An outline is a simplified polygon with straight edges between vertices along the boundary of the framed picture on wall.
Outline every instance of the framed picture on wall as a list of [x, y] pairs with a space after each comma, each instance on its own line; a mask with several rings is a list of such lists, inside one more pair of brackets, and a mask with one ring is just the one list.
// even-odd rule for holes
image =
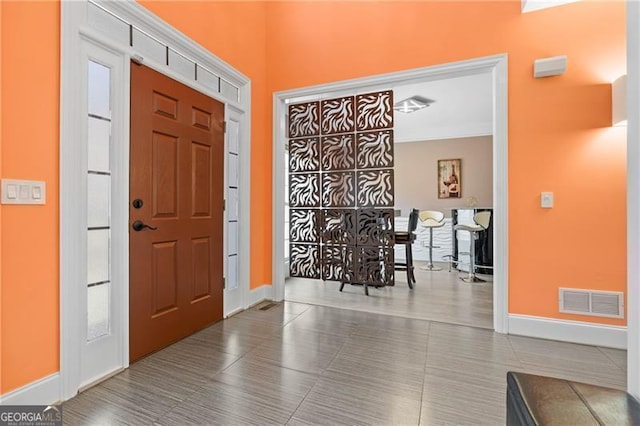
[[438, 198], [461, 198], [461, 159], [446, 159], [444, 160], [438, 160]]

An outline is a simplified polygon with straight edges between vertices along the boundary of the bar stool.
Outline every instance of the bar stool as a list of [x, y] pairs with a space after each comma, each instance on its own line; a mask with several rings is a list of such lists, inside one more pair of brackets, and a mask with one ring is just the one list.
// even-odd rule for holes
[[482, 282], [486, 281], [479, 278], [475, 275], [475, 241], [479, 232], [486, 230], [489, 226], [491, 217], [491, 211], [482, 211], [476, 213], [473, 218], [475, 224], [457, 224], [454, 228], [455, 231], [468, 231], [470, 234], [470, 248], [469, 253], [470, 257], [468, 277], [461, 277], [461, 280], [471, 283], [476, 282]]
[[413, 208], [409, 216], [408, 227], [407, 231], [394, 231], [394, 240], [395, 244], [400, 244], [405, 246], [405, 262], [394, 262], [394, 270], [399, 271], [406, 271], [409, 289], [413, 289], [413, 285], [416, 281], [414, 274], [413, 258], [412, 253], [412, 245], [416, 238], [415, 231], [417, 227], [419, 211]]
[[440, 248], [433, 245], [433, 229], [442, 227], [445, 224], [444, 219], [444, 213], [437, 211], [431, 211], [428, 210], [419, 212], [419, 218], [421, 226], [429, 229], [429, 264], [421, 268], [422, 269], [432, 271], [439, 271], [443, 269], [433, 265], [433, 258], [432, 254], [433, 248]]

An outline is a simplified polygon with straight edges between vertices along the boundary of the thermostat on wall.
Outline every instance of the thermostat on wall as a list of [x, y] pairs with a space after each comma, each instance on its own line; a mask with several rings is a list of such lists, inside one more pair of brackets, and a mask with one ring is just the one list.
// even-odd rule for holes
[[554, 196], [553, 192], [542, 192], [541, 195], [541, 207], [544, 208], [553, 208], [554, 204]]

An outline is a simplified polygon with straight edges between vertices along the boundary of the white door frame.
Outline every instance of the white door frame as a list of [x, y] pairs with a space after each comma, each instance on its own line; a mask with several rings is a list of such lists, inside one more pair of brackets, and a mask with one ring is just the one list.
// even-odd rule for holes
[[[80, 298], [78, 289], [86, 285], [85, 268], [77, 266], [86, 262], [85, 236], [86, 228], [82, 229], [82, 215], [87, 203], [86, 192], [82, 190], [83, 138], [83, 126], [78, 120], [85, 117], [86, 88], [79, 84], [82, 80], [81, 44], [88, 42], [96, 48], [120, 55], [124, 64], [122, 81], [114, 86], [114, 102], [122, 102], [113, 109], [119, 111], [112, 128], [115, 146], [115, 159], [121, 163], [114, 180], [121, 183], [112, 202], [112, 253], [117, 253], [120, 262], [112, 266], [112, 276], [121, 278], [122, 291], [118, 301], [121, 305], [121, 330], [112, 330], [121, 335], [122, 364], [113, 371], [128, 367], [129, 361], [128, 241], [129, 141], [130, 61], [132, 57], [145, 57], [142, 53], [112, 36], [108, 28], [96, 29], [89, 26], [89, 1], [61, 1], [61, 61], [60, 134], [60, 400], [66, 400], [74, 396], [81, 387], [90, 384], [91, 380], [81, 381], [80, 370], [82, 335], [79, 331], [85, 314], [78, 308], [85, 305]], [[239, 223], [244, 224], [239, 230], [239, 269], [238, 280], [245, 298], [249, 290], [250, 133], [251, 83], [248, 78], [134, 1], [108, 2], [93, 0], [129, 23], [151, 35], [197, 63], [214, 72], [239, 89], [238, 99], [231, 99], [174, 69], [148, 58], [144, 58], [144, 64], [163, 74], [224, 103], [227, 111], [231, 107], [241, 114], [241, 134], [239, 158]], [[105, 377], [111, 373], [105, 370]]]
[[456, 62], [399, 72], [308, 87], [275, 93], [273, 100], [273, 157], [273, 215], [272, 262], [273, 299], [277, 301], [284, 300], [284, 195], [284, 147], [286, 140], [286, 125], [287, 101], [294, 98], [299, 101], [305, 98], [316, 99], [320, 97], [331, 96], [331, 92], [374, 90], [399, 84], [408, 80], [435, 80], [491, 72], [493, 84], [493, 178], [494, 261], [493, 324], [495, 332], [508, 333], [508, 161], [507, 106], [507, 54], [491, 56]]
[[636, 398], [640, 400], [640, 264], [638, 260], [640, 256], [640, 4], [636, 1], [626, 1], [627, 29], [627, 180], [627, 307], [627, 384], [628, 392]]

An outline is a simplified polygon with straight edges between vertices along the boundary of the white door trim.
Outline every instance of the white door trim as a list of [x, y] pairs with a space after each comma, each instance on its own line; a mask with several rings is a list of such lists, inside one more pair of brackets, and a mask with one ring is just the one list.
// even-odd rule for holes
[[492, 56], [393, 73], [308, 87], [275, 93], [273, 99], [273, 157], [273, 220], [272, 265], [273, 299], [279, 301], [284, 300], [284, 242], [282, 237], [284, 233], [284, 145], [286, 141], [286, 127], [285, 122], [287, 101], [294, 98], [299, 101], [305, 98], [316, 99], [320, 96], [331, 96], [331, 92], [356, 91], [395, 85], [408, 80], [436, 80], [480, 73], [491, 72], [493, 77], [493, 142], [494, 252], [494, 292], [493, 296], [494, 318], [493, 322], [495, 331], [508, 334], [508, 173], [507, 94], [507, 54]]
[[[82, 226], [84, 209], [77, 206], [86, 206], [86, 196], [81, 184], [79, 164], [83, 164], [82, 149], [77, 148], [83, 144], [83, 130], [77, 118], [83, 117], [86, 91], [78, 82], [82, 80], [81, 45], [84, 39], [97, 47], [122, 56], [124, 64], [124, 79], [115, 90], [114, 99], [123, 103], [119, 107], [121, 125], [113, 130], [119, 139], [115, 154], [120, 166], [121, 178], [118, 198], [113, 200], [113, 210], [122, 226], [112, 229], [113, 253], [118, 253], [123, 260], [112, 274], [123, 277], [124, 290], [120, 299], [122, 320], [122, 367], [128, 366], [129, 337], [128, 330], [128, 211], [129, 107], [130, 94], [129, 63], [132, 56], [143, 56], [136, 49], [118, 42], [108, 32], [100, 32], [88, 26], [88, 0], [61, 3], [61, 72], [60, 119], [60, 401], [74, 397], [82, 385], [80, 374], [82, 323], [79, 319], [85, 317], [78, 307], [84, 306], [77, 289], [87, 284], [83, 273], [86, 269], [77, 265], [87, 262]], [[95, 1], [121, 18], [160, 40], [239, 88], [239, 100], [228, 99], [199, 82], [181, 75], [164, 64], [145, 58], [144, 64], [211, 97], [219, 100], [241, 113], [241, 122], [239, 194], [239, 223], [243, 224], [239, 231], [239, 273], [238, 278], [246, 300], [249, 290], [249, 282], [250, 140], [251, 83], [247, 77], [181, 33], [134, 1], [112, 2]]]
[[640, 255], [640, 84], [640, 5], [637, 1], [626, 1], [627, 29], [627, 177], [627, 297], [627, 316], [628, 320], [627, 343], [627, 384], [628, 392], [636, 398], [640, 399], [640, 279], [640, 264], [638, 260]]

